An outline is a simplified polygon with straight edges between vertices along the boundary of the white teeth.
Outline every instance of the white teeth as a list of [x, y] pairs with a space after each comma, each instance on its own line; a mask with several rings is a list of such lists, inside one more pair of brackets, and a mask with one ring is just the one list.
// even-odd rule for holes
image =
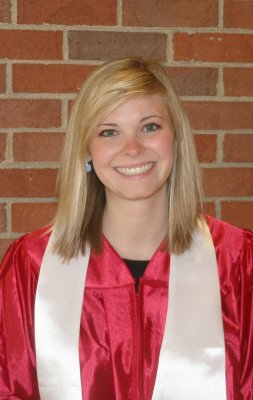
[[123, 167], [117, 167], [116, 170], [122, 174], [125, 175], [129, 176], [143, 174], [147, 172], [153, 167], [153, 163], [147, 163], [147, 164], [140, 166], [132, 168], [128, 167], [127, 168]]

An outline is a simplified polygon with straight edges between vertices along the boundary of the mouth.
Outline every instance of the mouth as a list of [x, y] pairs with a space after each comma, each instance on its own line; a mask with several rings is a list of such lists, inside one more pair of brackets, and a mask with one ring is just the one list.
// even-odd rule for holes
[[130, 176], [146, 174], [148, 172], [154, 167], [155, 163], [154, 162], [150, 162], [139, 166], [133, 167], [115, 167], [114, 169], [119, 173], [126, 176]]

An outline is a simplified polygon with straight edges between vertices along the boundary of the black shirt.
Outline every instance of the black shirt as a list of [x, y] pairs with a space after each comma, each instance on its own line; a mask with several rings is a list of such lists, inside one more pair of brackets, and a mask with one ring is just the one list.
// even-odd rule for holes
[[136, 283], [136, 290], [137, 294], [139, 290], [139, 281], [140, 277], [142, 277], [149, 262], [149, 260], [135, 260], [123, 259], [130, 271], [132, 275], [135, 279]]

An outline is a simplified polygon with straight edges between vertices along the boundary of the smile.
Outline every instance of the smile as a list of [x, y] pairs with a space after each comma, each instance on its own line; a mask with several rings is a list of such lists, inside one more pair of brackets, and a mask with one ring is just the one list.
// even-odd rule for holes
[[144, 174], [151, 170], [153, 168], [154, 164], [155, 163], [151, 162], [137, 167], [116, 167], [115, 170], [121, 174], [123, 175], [130, 176]]

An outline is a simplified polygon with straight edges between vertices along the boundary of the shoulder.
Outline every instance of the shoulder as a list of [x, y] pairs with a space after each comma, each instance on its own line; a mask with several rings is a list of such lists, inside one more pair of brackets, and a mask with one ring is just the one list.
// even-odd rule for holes
[[33, 232], [27, 234], [20, 238], [20, 241], [22, 245], [23, 245], [30, 257], [32, 257], [36, 254], [36, 257], [43, 257], [49, 238], [51, 234], [51, 228], [49, 227], [45, 227], [40, 229]]
[[31, 233], [26, 234], [15, 240], [11, 245], [7, 251], [2, 261], [0, 270], [1, 276], [5, 275], [9, 270], [21, 270], [25, 272], [29, 269], [31, 273], [39, 274], [40, 267], [43, 256], [51, 233], [50, 231], [50, 227], [42, 228]]
[[233, 269], [234, 272], [239, 271], [244, 274], [250, 271], [251, 275], [253, 271], [253, 232], [248, 230], [236, 227], [230, 224], [207, 215], [205, 218], [210, 230], [216, 253], [218, 264], [226, 265]]
[[209, 228], [215, 245], [218, 242], [227, 245], [239, 247], [248, 244], [253, 246], [253, 232], [249, 230], [237, 227], [228, 223], [213, 217], [209, 216], [204, 216]]

